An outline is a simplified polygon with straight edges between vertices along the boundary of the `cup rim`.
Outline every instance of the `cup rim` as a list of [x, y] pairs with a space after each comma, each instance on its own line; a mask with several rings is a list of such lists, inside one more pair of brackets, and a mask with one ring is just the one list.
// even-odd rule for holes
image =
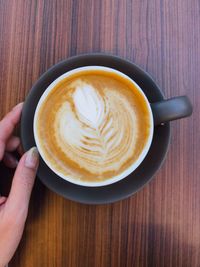
[[[152, 143], [154, 128], [153, 116], [150, 104], [146, 96], [138, 84], [132, 79], [129, 76], [118, 70], [110, 67], [94, 65], [86, 66], [76, 68], [66, 72], [55, 79], [45, 90], [38, 101], [34, 115], [33, 124], [33, 130], [35, 142], [39, 152], [46, 165], [56, 174], [63, 179], [67, 181], [80, 186], [93, 187], [98, 187], [110, 185], [119, 181], [125, 178], [135, 171], [138, 166], [142, 163], [148, 152]], [[140, 92], [144, 99], [149, 112], [150, 124], [150, 130], [148, 139], [145, 146], [137, 160], [128, 168], [118, 175], [100, 182], [90, 182], [72, 179], [72, 178], [64, 175], [53, 167], [52, 167], [42, 150], [40, 146], [39, 141], [37, 134], [37, 129], [36, 125], [38, 113], [41, 106], [43, 102], [52, 89], [63, 79], [68, 77], [78, 72], [83, 71], [89, 71], [92, 69], [99, 70], [103, 70], [116, 73], [121, 76], [130, 81], [137, 89]]]

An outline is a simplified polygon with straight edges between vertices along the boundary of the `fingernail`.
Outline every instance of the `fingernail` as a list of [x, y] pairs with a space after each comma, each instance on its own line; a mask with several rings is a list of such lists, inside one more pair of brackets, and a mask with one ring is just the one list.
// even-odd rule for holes
[[30, 149], [27, 153], [25, 160], [25, 166], [28, 168], [35, 169], [37, 167], [39, 158], [39, 154], [37, 149], [38, 148], [34, 147]]
[[18, 104], [12, 109], [15, 110], [23, 106], [24, 102], [22, 102]]

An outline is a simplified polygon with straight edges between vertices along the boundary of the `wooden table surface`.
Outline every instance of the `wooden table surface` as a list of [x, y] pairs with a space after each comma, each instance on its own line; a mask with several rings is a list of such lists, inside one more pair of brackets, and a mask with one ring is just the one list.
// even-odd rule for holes
[[[0, 115], [2, 116], [17, 103], [23, 100], [39, 76], [51, 66], [61, 60], [84, 52], [109, 52], [133, 61], [150, 73], [167, 97], [188, 94], [194, 106], [194, 112], [192, 117], [171, 123], [172, 133], [170, 148], [165, 163], [152, 181], [142, 190], [130, 198], [113, 204], [96, 206], [79, 204], [65, 199], [49, 190], [37, 181], [32, 196], [28, 218], [23, 238], [10, 266], [15, 267], [124, 267], [164, 267], [200, 267], [200, 147], [200, 46], [200, 0], [57, 0], [0, 0]], [[0, 183], [8, 184], [13, 172], [4, 170]]]

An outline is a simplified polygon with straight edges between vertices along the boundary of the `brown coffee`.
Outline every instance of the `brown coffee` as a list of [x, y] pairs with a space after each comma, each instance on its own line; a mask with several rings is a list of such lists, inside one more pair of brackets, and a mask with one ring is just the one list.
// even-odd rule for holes
[[59, 173], [76, 181], [82, 181], [95, 182], [107, 180], [120, 174], [130, 167], [138, 159], [147, 143], [150, 132], [150, 112], [142, 94], [130, 80], [115, 73], [104, 70], [89, 70], [82, 70], [82, 71], [65, 78], [56, 84], [39, 108], [36, 119], [36, 129], [39, 145], [42, 151], [44, 159]]

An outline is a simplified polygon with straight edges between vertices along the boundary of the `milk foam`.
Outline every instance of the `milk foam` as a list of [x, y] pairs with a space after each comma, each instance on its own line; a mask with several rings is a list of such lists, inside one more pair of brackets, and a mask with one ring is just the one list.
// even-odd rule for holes
[[72, 85], [73, 86], [74, 85], [76, 89], [73, 95], [73, 99], [76, 110], [80, 121], [84, 122], [94, 128], [98, 128], [101, 124], [105, 116], [104, 109], [104, 102], [100, 95], [98, 93], [92, 86], [86, 83], [79, 81]]
[[[94, 174], [100, 175], [106, 172], [119, 170], [128, 159], [132, 157], [136, 144], [138, 135], [137, 116], [133, 106], [129, 102], [127, 98], [120, 92], [107, 88], [102, 88], [101, 92], [97, 90], [94, 86], [80, 79], [79, 79], [70, 84], [73, 89], [71, 96], [70, 101], [64, 101], [56, 114], [54, 124], [54, 131], [57, 144], [62, 152], [72, 161], [76, 162], [81, 168], [85, 169]], [[67, 166], [65, 166], [66, 172], [69, 171]]]

